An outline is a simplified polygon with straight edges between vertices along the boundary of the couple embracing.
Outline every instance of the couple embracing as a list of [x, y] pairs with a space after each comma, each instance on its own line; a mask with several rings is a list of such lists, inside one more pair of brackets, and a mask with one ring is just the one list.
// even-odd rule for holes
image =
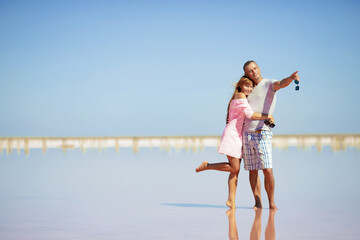
[[274, 195], [275, 183], [272, 168], [272, 134], [270, 126], [274, 124], [274, 120], [272, 116], [276, 102], [276, 92], [281, 89], [289, 86], [292, 81], [300, 79], [296, 71], [290, 76], [280, 81], [262, 78], [260, 69], [254, 61], [250, 60], [243, 65], [244, 75], [236, 85], [234, 93], [229, 103], [226, 122], [226, 126], [222, 136], [218, 152], [227, 155], [228, 162], [216, 163], [209, 163], [205, 160], [196, 170], [197, 173], [205, 170], [214, 170], [230, 172], [228, 181], [229, 191], [228, 199], [226, 205], [231, 208], [235, 208], [235, 197], [241, 160], [244, 159], [245, 170], [249, 170], [249, 180], [255, 201], [255, 208], [262, 208], [261, 193], [261, 185], [258, 174], [259, 169], [263, 171], [265, 188], [268, 197], [270, 209], [277, 209], [274, 199]]

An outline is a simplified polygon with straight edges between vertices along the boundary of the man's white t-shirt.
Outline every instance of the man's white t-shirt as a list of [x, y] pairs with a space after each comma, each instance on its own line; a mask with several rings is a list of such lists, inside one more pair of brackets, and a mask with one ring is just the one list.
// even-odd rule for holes
[[[276, 92], [273, 87], [273, 83], [278, 80], [272, 79], [262, 79], [260, 83], [256, 86], [250, 94], [247, 99], [250, 105], [254, 112], [265, 114], [273, 114], [275, 108], [276, 100]], [[246, 118], [244, 123], [243, 132], [253, 132], [257, 130], [266, 130], [271, 131], [271, 127], [270, 129], [265, 123], [264, 125], [264, 120], [253, 120]]]

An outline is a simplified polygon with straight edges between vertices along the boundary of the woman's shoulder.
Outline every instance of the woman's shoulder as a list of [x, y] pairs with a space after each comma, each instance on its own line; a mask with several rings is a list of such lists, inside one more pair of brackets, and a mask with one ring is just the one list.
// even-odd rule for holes
[[234, 97], [234, 100], [245, 99], [246, 100], [247, 99], [245, 94], [241, 92], [237, 92]]
[[236, 99], [233, 99], [231, 102], [231, 106], [240, 106], [245, 104], [246, 102], [247, 104], [247, 99], [245, 98], [240, 98]]

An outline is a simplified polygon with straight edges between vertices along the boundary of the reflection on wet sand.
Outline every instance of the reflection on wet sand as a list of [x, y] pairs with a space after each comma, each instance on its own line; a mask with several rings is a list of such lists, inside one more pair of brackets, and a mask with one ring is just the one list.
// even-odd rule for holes
[[[252, 227], [250, 234], [250, 240], [259, 240], [261, 236], [261, 225], [262, 209], [257, 209], [253, 211], [255, 211], [255, 215]], [[277, 210], [271, 209], [269, 209], [269, 215], [267, 225], [265, 231], [265, 240], [274, 240], [275, 238], [275, 214]]]
[[[62, 149], [64, 153], [69, 149], [79, 148], [84, 152], [88, 149], [97, 149], [101, 151], [108, 148], [113, 148], [118, 152], [120, 148], [132, 148], [133, 152], [138, 152], [140, 148], [157, 148], [170, 152], [173, 148], [177, 151], [184, 149], [188, 151], [190, 150], [194, 152], [201, 151], [206, 147], [218, 147], [220, 140], [220, 136], [161, 136], [157, 137], [0, 137], [0, 153], [5, 152], [10, 155], [15, 149], [19, 154], [22, 149], [28, 156], [30, 149], [42, 149], [43, 153], [52, 148]], [[273, 140], [273, 148], [286, 149], [290, 147], [297, 147], [304, 150], [315, 146], [318, 151], [321, 151], [324, 146], [330, 146], [333, 151], [342, 151], [349, 147], [353, 147], [360, 151], [360, 134], [323, 134], [319, 135], [274, 135]]]
[[253, 223], [250, 234], [250, 240], [259, 240], [261, 236], [261, 223], [262, 209], [256, 209], [255, 211], [254, 209], [255, 215]]
[[226, 213], [228, 217], [229, 223], [229, 239], [232, 240], [238, 240], [239, 238], [237, 228], [236, 222], [235, 213], [236, 210], [233, 208], [231, 209], [229, 209]]
[[[255, 214], [253, 223], [250, 234], [250, 240], [259, 240], [261, 237], [261, 229], [262, 209], [257, 209], [253, 211]], [[236, 211], [235, 209], [229, 209], [226, 213], [228, 217], [229, 225], [229, 239], [232, 240], [237, 240], [239, 239], [237, 227], [236, 223], [236, 219], [235, 215]], [[267, 225], [265, 231], [265, 240], [275, 240], [275, 214], [277, 210], [274, 210], [270, 209], [269, 211], [269, 215]]]
[[265, 239], [268, 240], [275, 240], [275, 214], [277, 210], [270, 209], [269, 212], [269, 214], [267, 226], [265, 232]]

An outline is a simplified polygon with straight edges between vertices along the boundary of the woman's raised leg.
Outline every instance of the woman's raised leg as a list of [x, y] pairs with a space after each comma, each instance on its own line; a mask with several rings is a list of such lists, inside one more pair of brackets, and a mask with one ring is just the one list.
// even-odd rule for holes
[[235, 173], [239, 171], [239, 159], [234, 157], [228, 156], [227, 155], [229, 162], [213, 163], [211, 164], [206, 161], [202, 162], [202, 164], [194, 170], [197, 172], [200, 172], [206, 170], [213, 170], [229, 172]]

